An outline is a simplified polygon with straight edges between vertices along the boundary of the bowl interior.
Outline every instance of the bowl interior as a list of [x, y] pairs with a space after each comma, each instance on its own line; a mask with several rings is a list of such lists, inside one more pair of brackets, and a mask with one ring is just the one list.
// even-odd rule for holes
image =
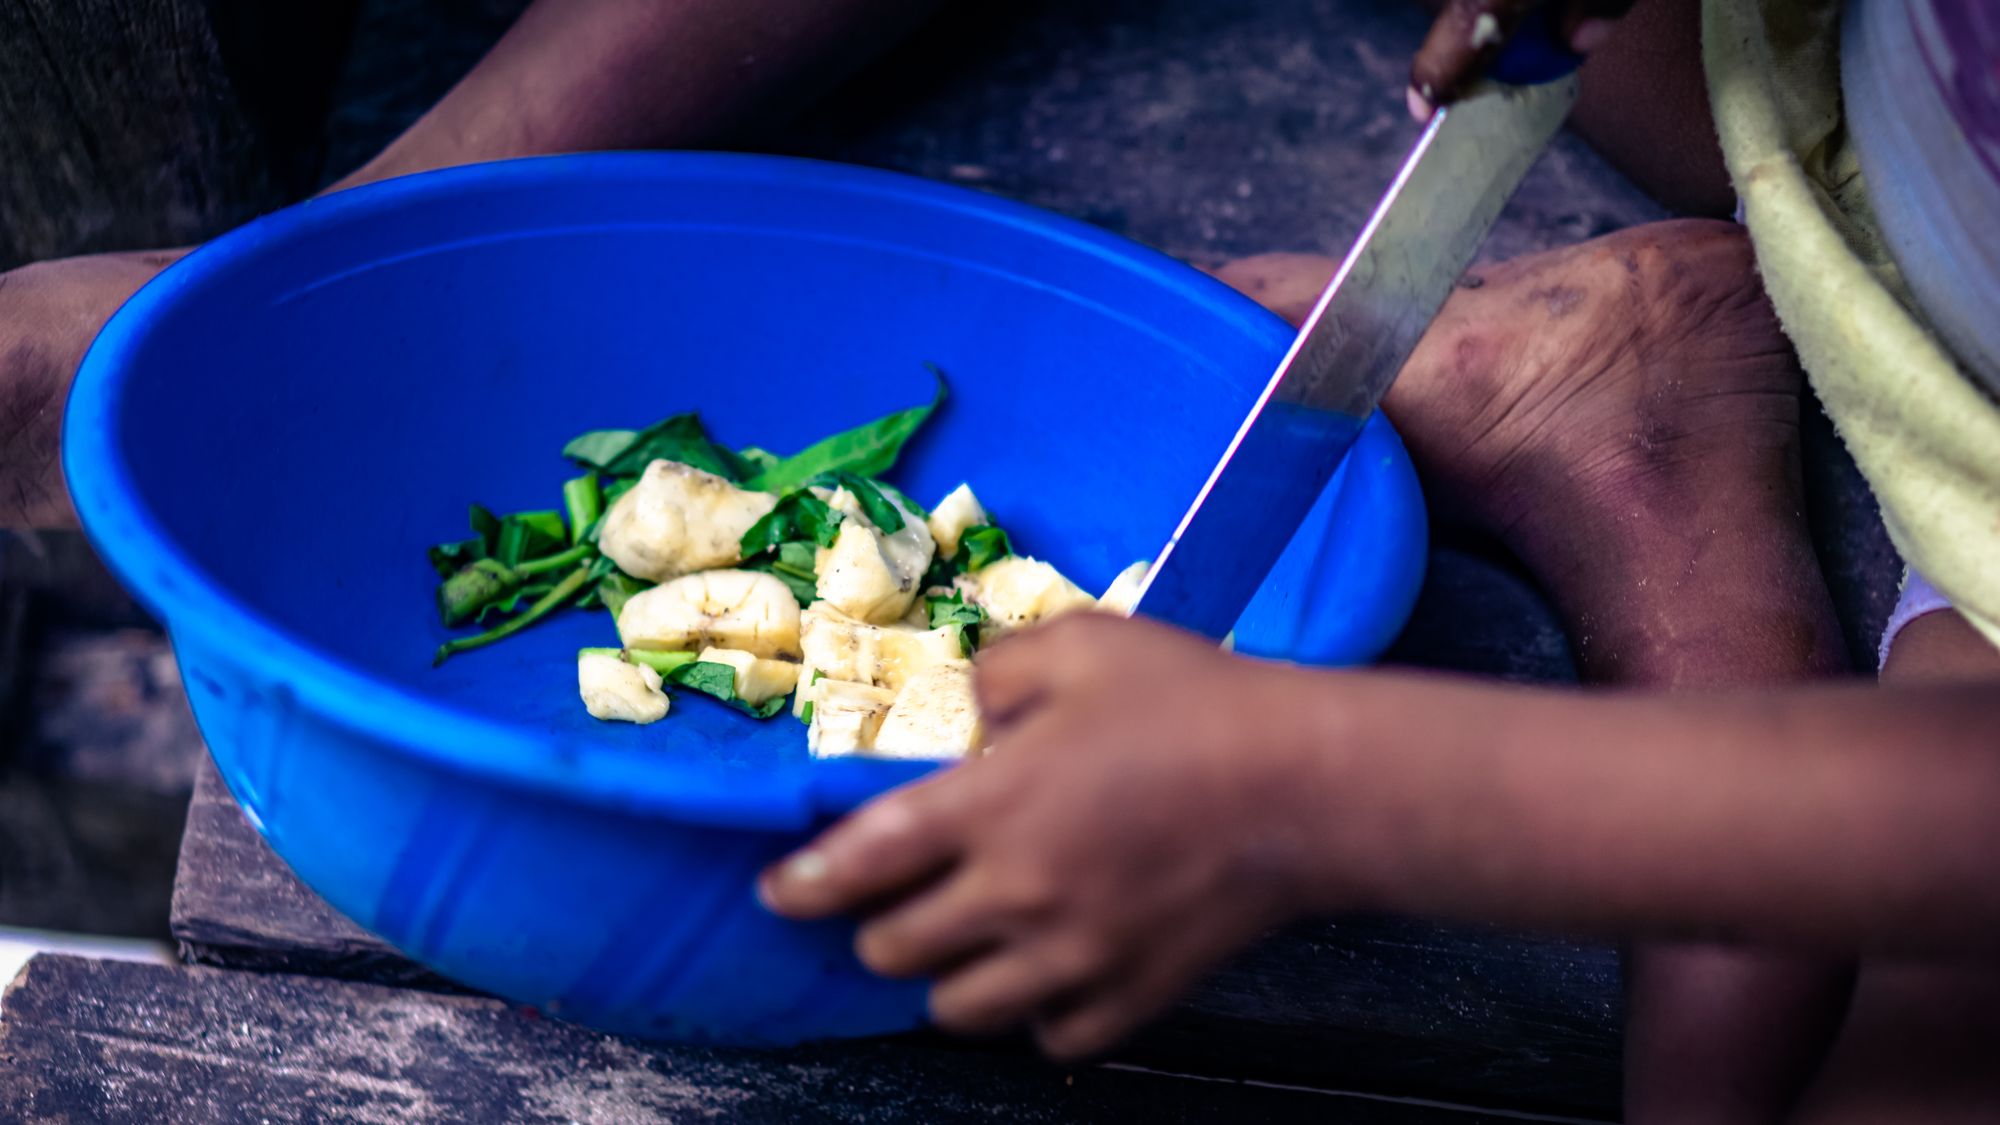
[[[668, 721], [646, 728], [595, 723], [576, 701], [574, 649], [617, 642], [608, 614], [576, 612], [433, 670], [429, 656], [448, 635], [434, 612], [426, 545], [466, 535], [466, 507], [559, 508], [563, 442], [587, 428], [637, 426], [696, 409], [720, 441], [790, 452], [828, 433], [928, 399], [931, 362], [947, 372], [952, 396], [891, 477], [922, 504], [969, 480], [1018, 545], [1094, 590], [1161, 545], [1288, 340], [1283, 324], [1188, 269], [1021, 209], [887, 177], [792, 162], [720, 158], [591, 157], [463, 170], [321, 200], [251, 227], [168, 272], [136, 305], [103, 388], [114, 481], [171, 551], [282, 637], [401, 692], [531, 734], [553, 753], [590, 745], [759, 770], [804, 759], [802, 729], [788, 718], [758, 724], [687, 692]], [[253, 664], [261, 636], [241, 636]]]

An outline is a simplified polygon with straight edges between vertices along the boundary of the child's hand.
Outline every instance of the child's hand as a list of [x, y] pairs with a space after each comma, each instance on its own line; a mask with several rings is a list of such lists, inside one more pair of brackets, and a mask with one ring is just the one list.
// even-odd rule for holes
[[1325, 774], [1329, 757], [1300, 733], [1307, 710], [1284, 691], [1301, 673], [1224, 654], [1207, 642], [1156, 624], [1087, 613], [1003, 642], [981, 658], [977, 690], [997, 737], [991, 754], [879, 799], [764, 876], [763, 897], [779, 913], [804, 918], [858, 911], [869, 914], [856, 944], [864, 963], [889, 976], [936, 975], [932, 1016], [947, 1029], [982, 1034], [1032, 1022], [1046, 1051], [1067, 1059], [1100, 1052], [1165, 1005], [1214, 963], [1298, 907], [1305, 829], [1315, 816], [1311, 773]]
[[1608, 39], [1614, 24], [1632, 6], [1633, 0], [1446, 0], [1413, 62], [1408, 97], [1411, 114], [1420, 121], [1428, 118], [1434, 106], [1454, 101], [1500, 52], [1517, 25], [1535, 8], [1552, 5], [1556, 32], [1570, 51], [1588, 56]]

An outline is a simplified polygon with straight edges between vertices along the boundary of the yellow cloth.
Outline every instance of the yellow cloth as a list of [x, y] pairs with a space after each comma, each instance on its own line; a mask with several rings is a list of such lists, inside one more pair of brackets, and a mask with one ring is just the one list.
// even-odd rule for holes
[[1879, 500], [1890, 536], [1908, 564], [1932, 582], [1988, 639], [2000, 646], [2000, 410], [1910, 310], [1899, 273], [1876, 231], [1859, 166], [1843, 128], [1838, 56], [1840, 3], [1835, 0], [1704, 0], [1704, 56], [1717, 128], [1769, 295], [1822, 402]]

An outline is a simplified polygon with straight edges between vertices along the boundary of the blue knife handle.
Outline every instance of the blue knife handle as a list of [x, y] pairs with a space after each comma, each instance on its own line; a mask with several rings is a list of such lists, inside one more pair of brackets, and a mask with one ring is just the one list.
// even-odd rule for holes
[[1581, 56], [1569, 50], [1559, 37], [1550, 8], [1545, 6], [1534, 9], [1524, 19], [1488, 71], [1488, 76], [1499, 82], [1520, 86], [1541, 84], [1565, 77], [1576, 70], [1583, 60]]

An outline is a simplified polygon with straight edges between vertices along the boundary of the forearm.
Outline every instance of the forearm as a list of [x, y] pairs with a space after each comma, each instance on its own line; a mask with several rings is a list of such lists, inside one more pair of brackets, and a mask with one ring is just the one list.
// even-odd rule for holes
[[1734, 698], [1617, 696], [1514, 690], [1411, 677], [1348, 677], [1322, 677], [1321, 730], [1331, 764], [1312, 800], [1339, 815], [1320, 817], [1314, 890], [1323, 906], [1353, 905], [1498, 923], [1622, 936], [1705, 937], [1842, 950], [1947, 954], [2000, 951], [2000, 693], [1987, 686], [1894, 689], [1824, 688]]
[[894, 41], [936, 5], [929, 0], [536, 0], [486, 57], [437, 105], [375, 159], [338, 183], [332, 190], [417, 171], [483, 160], [554, 152], [709, 144], [733, 128], [797, 105]]

